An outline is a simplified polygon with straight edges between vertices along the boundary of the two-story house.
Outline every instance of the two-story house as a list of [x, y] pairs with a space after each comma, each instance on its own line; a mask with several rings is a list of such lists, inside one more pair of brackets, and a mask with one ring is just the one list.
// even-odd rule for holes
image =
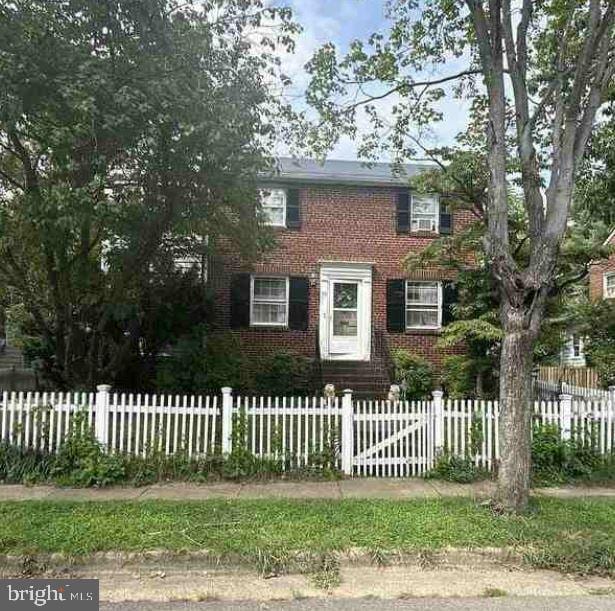
[[247, 264], [231, 252], [216, 264], [215, 280], [217, 320], [239, 337], [244, 353], [260, 355], [284, 349], [321, 360], [325, 383], [363, 385], [364, 390], [382, 390], [390, 380], [385, 372], [389, 352], [400, 347], [440, 365], [444, 356], [451, 353], [435, 346], [442, 328], [451, 318], [450, 306], [457, 296], [453, 277], [438, 268], [405, 268], [404, 259], [409, 252], [419, 251], [440, 235], [453, 233], [472, 220], [469, 211], [450, 212], [437, 195], [412, 193], [408, 180], [428, 166], [408, 164], [403, 175], [394, 174], [389, 164], [365, 165], [359, 162], [330, 160], [323, 163], [279, 159], [279, 173], [263, 180], [263, 209], [277, 236], [277, 247], [256, 263]]

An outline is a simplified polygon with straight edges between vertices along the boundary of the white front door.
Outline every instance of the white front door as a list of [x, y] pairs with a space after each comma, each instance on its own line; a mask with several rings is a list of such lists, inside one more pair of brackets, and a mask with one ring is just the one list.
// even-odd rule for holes
[[358, 356], [361, 352], [359, 340], [359, 299], [360, 285], [359, 281], [343, 280], [332, 280], [330, 287], [330, 299], [329, 352], [331, 356]]
[[320, 340], [321, 358], [331, 360], [369, 360], [371, 340], [371, 266], [366, 264], [326, 264], [321, 269], [321, 292]]

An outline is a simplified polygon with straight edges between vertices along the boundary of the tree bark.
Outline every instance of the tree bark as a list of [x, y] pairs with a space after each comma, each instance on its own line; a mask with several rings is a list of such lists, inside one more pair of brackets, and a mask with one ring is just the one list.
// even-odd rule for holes
[[499, 423], [500, 451], [497, 498], [506, 511], [517, 513], [524, 512], [528, 505], [531, 468], [531, 407], [532, 398], [531, 377], [533, 362], [533, 352], [537, 336], [528, 323], [532, 314], [523, 308], [515, 308], [505, 303], [502, 309], [502, 315], [505, 333], [502, 346], [500, 370], [500, 419]]

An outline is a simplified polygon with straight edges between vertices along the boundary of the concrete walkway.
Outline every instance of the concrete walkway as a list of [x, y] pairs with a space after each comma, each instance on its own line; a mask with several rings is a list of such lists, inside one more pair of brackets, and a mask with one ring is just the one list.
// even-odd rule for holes
[[[215, 499], [279, 499], [283, 498], [316, 499], [421, 499], [449, 497], [487, 498], [495, 492], [494, 482], [480, 482], [464, 485], [432, 480], [414, 479], [389, 479], [385, 478], [363, 479], [356, 478], [330, 482], [282, 481], [258, 483], [222, 483], [202, 484], [172, 483], [137, 488], [131, 487], [116, 487], [100, 489], [80, 489], [45, 486], [0, 485], [0, 501], [55, 500], [88, 501], [127, 500], [180, 500], [185, 501]], [[535, 495], [563, 498], [604, 497], [615, 499], [615, 488], [560, 487], [534, 490]]]

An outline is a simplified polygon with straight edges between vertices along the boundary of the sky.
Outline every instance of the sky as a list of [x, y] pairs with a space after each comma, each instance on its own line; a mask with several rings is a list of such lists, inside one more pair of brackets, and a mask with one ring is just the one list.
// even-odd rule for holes
[[[366, 40], [372, 32], [386, 30], [390, 23], [386, 17], [385, 10], [386, 0], [288, 0], [283, 4], [291, 6], [296, 20], [302, 25], [304, 31], [296, 38], [296, 50], [294, 54], [283, 58], [283, 69], [293, 80], [293, 96], [299, 104], [308, 81], [304, 66], [317, 48], [331, 40], [342, 53], [347, 49], [350, 42], [355, 39]], [[452, 143], [454, 136], [466, 126], [468, 106], [448, 95], [440, 106], [445, 116], [444, 121], [434, 127], [434, 133], [430, 141], [430, 145], [444, 145]], [[355, 143], [345, 137], [328, 156], [334, 159], [357, 159], [357, 148]], [[454, 72], [460, 67], [446, 66], [446, 73]], [[362, 127], [367, 130], [367, 122]]]

